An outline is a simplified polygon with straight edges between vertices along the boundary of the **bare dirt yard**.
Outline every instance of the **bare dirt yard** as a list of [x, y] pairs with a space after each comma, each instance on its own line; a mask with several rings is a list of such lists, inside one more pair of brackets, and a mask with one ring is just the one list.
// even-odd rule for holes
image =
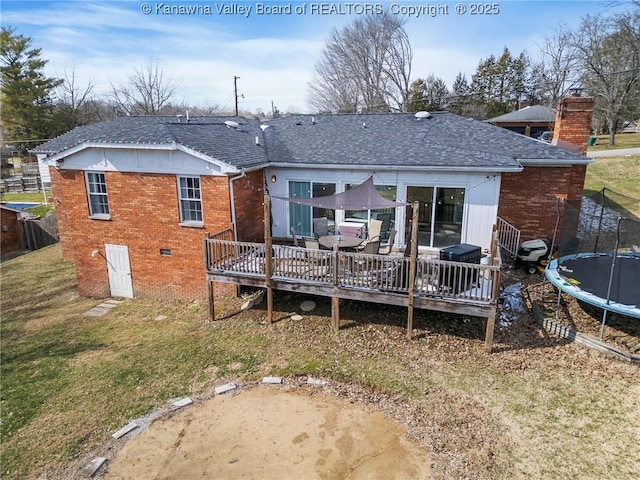
[[242, 478], [265, 479], [410, 479], [429, 478], [429, 457], [425, 450], [409, 440], [403, 430], [380, 412], [304, 388], [286, 391], [274, 386], [261, 386], [218, 396], [169, 417], [156, 421], [145, 431], [127, 443], [109, 466], [106, 479], [122, 480], [165, 479], [238, 479]]

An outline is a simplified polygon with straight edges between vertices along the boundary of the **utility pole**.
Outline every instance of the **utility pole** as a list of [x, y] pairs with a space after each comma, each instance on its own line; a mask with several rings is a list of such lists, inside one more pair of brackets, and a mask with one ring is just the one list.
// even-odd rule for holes
[[238, 104], [238, 98], [237, 83], [237, 79], [241, 78], [237, 76], [234, 76], [234, 87], [235, 107], [235, 115], [236, 117], [239, 115]]

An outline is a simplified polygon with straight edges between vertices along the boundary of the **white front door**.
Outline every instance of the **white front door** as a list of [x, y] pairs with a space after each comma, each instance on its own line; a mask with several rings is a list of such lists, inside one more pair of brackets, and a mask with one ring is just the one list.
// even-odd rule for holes
[[120, 297], [133, 298], [133, 293], [131, 273], [128, 250], [127, 245], [121, 245], [105, 244], [105, 251], [107, 263], [111, 296]]

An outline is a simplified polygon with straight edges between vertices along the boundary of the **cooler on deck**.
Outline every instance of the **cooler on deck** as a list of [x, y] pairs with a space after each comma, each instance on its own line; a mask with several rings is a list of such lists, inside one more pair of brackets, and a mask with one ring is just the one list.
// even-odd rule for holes
[[[441, 286], [446, 286], [455, 293], [467, 290], [477, 279], [477, 270], [470, 270], [466, 268], [450, 266], [451, 265], [442, 265], [439, 276], [439, 282]], [[460, 244], [440, 249], [440, 260], [465, 263], [480, 264], [482, 256], [481, 247], [479, 246], [467, 244]]]

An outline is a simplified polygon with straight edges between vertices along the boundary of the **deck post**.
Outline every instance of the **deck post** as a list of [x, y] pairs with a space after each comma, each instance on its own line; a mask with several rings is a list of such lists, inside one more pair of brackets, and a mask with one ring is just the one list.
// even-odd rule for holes
[[210, 322], [215, 322], [215, 315], [214, 286], [212, 281], [207, 280], [207, 292], [208, 302], [209, 318]]
[[491, 353], [492, 349], [493, 338], [495, 323], [495, 315], [487, 318], [486, 328], [485, 343], [485, 349], [487, 353]]
[[[490, 265], [493, 266], [501, 264], [498, 260], [500, 254], [498, 238], [497, 225], [494, 224], [493, 228], [490, 254], [491, 256]], [[495, 326], [495, 314], [487, 319], [485, 337], [485, 349], [487, 353], [491, 353]], [[491, 298], [496, 302], [499, 294], [501, 278], [501, 274], [500, 270], [492, 271], [492, 291]]]
[[339, 323], [340, 319], [339, 310], [340, 299], [338, 295], [338, 272], [339, 268], [338, 261], [339, 263], [338, 254], [338, 247], [336, 243], [333, 247], [332, 257], [333, 269], [332, 273], [333, 275], [333, 293], [331, 305], [332, 306], [331, 311], [332, 315], [331, 320], [331, 326], [334, 331], [339, 331]]
[[271, 282], [272, 268], [272, 245], [270, 220], [271, 216], [270, 199], [267, 193], [265, 194], [263, 203], [264, 207], [263, 213], [264, 219], [264, 232], [265, 254], [265, 281], [267, 301], [267, 312], [266, 321], [270, 324], [273, 320], [273, 291]]
[[331, 324], [332, 328], [335, 332], [339, 332], [339, 310], [340, 300], [337, 296], [333, 296], [331, 302], [331, 309], [332, 315]]
[[410, 245], [410, 261], [409, 268], [408, 291], [408, 308], [407, 331], [407, 337], [410, 341], [412, 337], [414, 306], [414, 291], [416, 272], [417, 250], [418, 250], [417, 241], [418, 216], [419, 202], [413, 202], [412, 214], [412, 221]]

